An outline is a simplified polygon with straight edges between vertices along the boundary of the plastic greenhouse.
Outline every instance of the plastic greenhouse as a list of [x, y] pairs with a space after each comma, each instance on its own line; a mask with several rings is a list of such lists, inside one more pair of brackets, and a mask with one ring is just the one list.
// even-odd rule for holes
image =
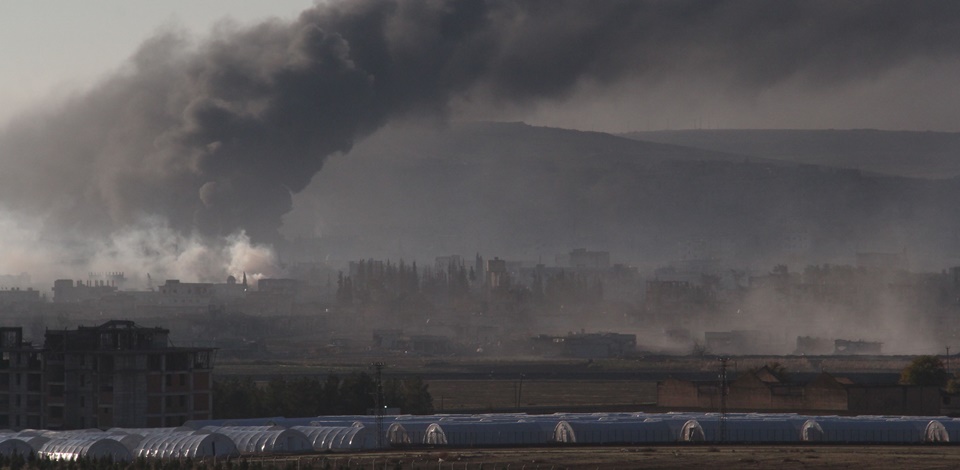
[[109, 459], [113, 461], [132, 461], [132, 452], [118, 440], [105, 437], [92, 438], [76, 437], [51, 439], [42, 446], [37, 455], [54, 460], [61, 460], [72, 461], [80, 458], [101, 459]]
[[313, 449], [318, 451], [329, 450], [372, 449], [377, 448], [377, 432], [375, 428], [360, 426], [295, 426], [290, 429], [302, 432], [311, 444]]
[[674, 442], [680, 437], [677, 428], [662, 420], [635, 420], [624, 420], [590, 421], [582, 420], [560, 421], [556, 426], [554, 432], [554, 440], [559, 443], [598, 444], [617, 443], [641, 443]]
[[37, 449], [35, 449], [27, 442], [22, 438], [13, 437], [12, 435], [4, 435], [0, 440], [0, 455], [8, 457], [15, 455], [26, 456], [36, 453]]
[[552, 434], [539, 423], [531, 422], [507, 421], [455, 422], [431, 423], [425, 431], [425, 444], [459, 446], [469, 447], [478, 446], [530, 445], [542, 445], [550, 441]]
[[232, 440], [241, 454], [278, 453], [294, 453], [311, 451], [312, 447], [306, 436], [302, 432], [290, 429], [274, 430], [239, 430], [226, 427], [222, 427], [217, 432], [224, 435]]
[[172, 432], [174, 433], [158, 433], [147, 436], [140, 443], [133, 453], [135, 457], [167, 459], [188, 458], [224, 457], [240, 455], [233, 440], [222, 434], [213, 433]]

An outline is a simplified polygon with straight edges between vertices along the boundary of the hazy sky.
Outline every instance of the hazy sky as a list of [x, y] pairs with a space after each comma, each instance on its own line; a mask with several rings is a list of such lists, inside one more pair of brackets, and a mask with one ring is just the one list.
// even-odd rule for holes
[[[958, 61], [948, 56], [923, 54], [930, 45], [907, 38], [898, 44], [899, 28], [890, 28], [891, 43], [867, 37], [861, 46], [867, 58], [877, 50], [896, 49], [896, 63], [883, 64], [851, 80], [823, 81], [809, 75], [785, 76], [751, 89], [741, 89], [716, 69], [715, 63], [697, 73], [697, 65], [683, 64], [672, 78], [668, 72], [641, 80], [624, 80], [615, 86], [584, 83], [558, 97], [513, 106], [501, 102], [494, 107], [475, 97], [459, 109], [463, 118], [523, 120], [536, 124], [594, 130], [619, 131], [706, 127], [797, 128], [869, 128], [960, 131], [960, 92], [955, 85], [960, 77]], [[228, 19], [247, 25], [272, 17], [291, 19], [314, 3], [308, 0], [251, 1], [247, 0], [169, 1], [160, 2], [107, 0], [88, 2], [52, 0], [48, 2], [0, 2], [0, 40], [5, 45], [0, 87], [0, 124], [24, 109], [34, 108], [40, 103], [50, 104], [89, 87], [118, 70], [143, 41], [160, 31], [178, 27], [189, 31], [194, 38], [202, 39], [219, 20]], [[850, 47], [850, 37], [838, 37], [836, 45], [828, 39], [807, 46], [801, 36], [795, 40], [798, 50], [816, 52], [792, 59], [818, 61], [833, 48]], [[697, 44], [695, 39], [683, 47], [710, 49], [710, 44]], [[829, 39], [833, 25], [825, 24], [823, 36]], [[772, 19], [758, 14], [755, 26]], [[773, 71], [782, 57], [769, 57]], [[814, 18], [809, 30], [816, 32], [820, 19]], [[702, 61], [738, 59], [722, 55]], [[911, 51], [918, 53], [918, 60], [910, 60]], [[787, 26], [782, 36], [793, 34]], [[783, 50], [785, 56], [797, 51]], [[854, 9], [858, 2], [847, 2]], [[850, 67], [837, 63], [839, 69]]]
[[200, 1], [178, 0], [151, 1], [143, 0], [100, 0], [89, 2], [51, 0], [44, 2], [10, 1], [0, 2], [0, 43], [4, 44], [3, 65], [0, 75], [0, 123], [5, 122], [18, 111], [51, 97], [58, 98], [87, 88], [98, 80], [116, 71], [134, 52], [145, 39], [168, 27], [184, 29], [201, 38], [218, 22], [225, 19], [247, 24], [271, 17], [291, 19], [314, 3], [310, 0], [216, 0]]

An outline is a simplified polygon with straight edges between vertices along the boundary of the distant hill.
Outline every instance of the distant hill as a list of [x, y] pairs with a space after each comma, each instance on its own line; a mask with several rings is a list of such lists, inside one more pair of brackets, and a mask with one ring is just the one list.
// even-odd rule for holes
[[960, 175], [960, 133], [860, 130], [679, 130], [675, 131], [633, 132], [621, 136], [647, 141], [686, 146], [709, 150], [782, 160], [787, 162], [856, 169], [899, 176], [934, 178], [948, 178]]
[[856, 252], [900, 252], [906, 248], [915, 265], [934, 265], [938, 269], [960, 250], [960, 180], [893, 177], [835, 168], [797, 165], [740, 154], [634, 140], [602, 133], [535, 127], [517, 123], [466, 123], [439, 129], [388, 128], [357, 144], [349, 154], [331, 158], [306, 191], [295, 196], [294, 210], [285, 220], [285, 234], [305, 236], [320, 234], [327, 255], [345, 259], [370, 256], [429, 260], [444, 254], [471, 255], [475, 252], [514, 259], [552, 261], [552, 256], [579, 247], [611, 251], [611, 258], [651, 267], [678, 260], [720, 258], [735, 264], [768, 267], [785, 261], [801, 267], [808, 263], [852, 263]]
[[[741, 162], [748, 156], [724, 151], [708, 150], [614, 135], [606, 133], [533, 126], [520, 122], [469, 122], [454, 124], [441, 129], [403, 128], [385, 130], [369, 141], [360, 144], [351, 154], [361, 153], [372, 145], [388, 140], [401, 164], [414, 162], [425, 157], [440, 156], [447, 158], [468, 159], [472, 156], [485, 158], [500, 157], [522, 160], [576, 161], [578, 165], [606, 166], [612, 163], [650, 163], [681, 160], [690, 161], [718, 161]], [[772, 164], [780, 164], [779, 160], [759, 158], [754, 161]]]

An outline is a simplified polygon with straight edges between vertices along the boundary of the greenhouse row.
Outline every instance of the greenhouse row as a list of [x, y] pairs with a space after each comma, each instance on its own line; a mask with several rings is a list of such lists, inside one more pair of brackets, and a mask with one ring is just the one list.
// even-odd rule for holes
[[81, 458], [109, 458], [117, 462], [138, 459], [226, 458], [244, 455], [300, 454], [324, 451], [351, 451], [384, 447], [429, 446], [474, 447], [565, 445], [644, 444], [690, 442], [768, 443], [810, 442], [847, 443], [935, 443], [960, 442], [960, 419], [880, 416], [805, 416], [793, 414], [697, 413], [596, 413], [535, 415], [517, 414], [386, 416], [380, 425], [373, 416], [329, 416], [306, 418], [269, 418], [187, 422], [183, 427], [64, 431], [32, 430], [0, 432], [0, 455], [34, 455], [55, 460], [75, 460]]

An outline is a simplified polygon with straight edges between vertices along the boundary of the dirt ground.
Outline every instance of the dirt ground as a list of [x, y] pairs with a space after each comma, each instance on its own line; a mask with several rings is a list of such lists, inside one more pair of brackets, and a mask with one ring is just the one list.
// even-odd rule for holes
[[[808, 469], [886, 468], [893, 469], [960, 469], [960, 446], [821, 446], [670, 446], [648, 447], [582, 447], [463, 450], [421, 450], [417, 451], [308, 456], [299, 457], [298, 468], [403, 469], [471, 470], [518, 469], [673, 469], [677, 468]], [[264, 463], [283, 463], [267, 458]]]
[[639, 381], [581, 380], [526, 380], [522, 384], [517, 380], [428, 380], [435, 410], [439, 413], [454, 413], [464, 410], [509, 410], [517, 407], [519, 396], [519, 408], [524, 410], [539, 407], [553, 407], [560, 406], [575, 407], [620, 405], [631, 406], [654, 404], [656, 400], [656, 383]]

